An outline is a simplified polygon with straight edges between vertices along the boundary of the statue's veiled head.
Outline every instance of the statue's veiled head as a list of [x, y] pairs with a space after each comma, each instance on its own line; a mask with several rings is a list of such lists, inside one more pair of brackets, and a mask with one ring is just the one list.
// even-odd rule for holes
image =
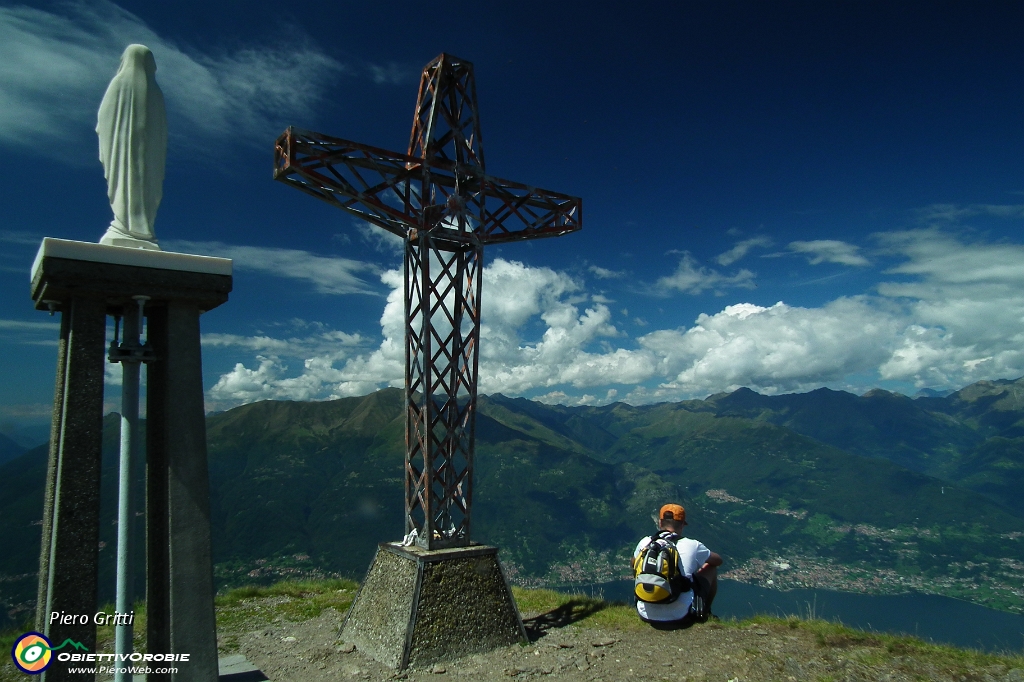
[[156, 68], [155, 58], [149, 48], [140, 44], [131, 44], [125, 50], [122, 55], [119, 69], [119, 73], [129, 70], [144, 70], [147, 75], [151, 76], [155, 74]]

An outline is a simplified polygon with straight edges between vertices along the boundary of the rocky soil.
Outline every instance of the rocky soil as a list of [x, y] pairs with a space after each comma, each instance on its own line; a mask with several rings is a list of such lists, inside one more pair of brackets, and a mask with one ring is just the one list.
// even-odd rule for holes
[[540, 679], [597, 682], [625, 681], [722, 682], [823, 680], [857, 682], [929, 680], [987, 682], [1024, 682], [1024, 669], [999, 663], [979, 665], [975, 657], [940, 654], [880, 637], [823, 634], [794, 620], [740, 625], [711, 622], [680, 631], [665, 632], [637, 626], [594, 628], [585, 623], [554, 624], [535, 614], [524, 614], [532, 642], [421, 669], [398, 672], [384, 667], [338, 639], [343, 614], [330, 607], [315, 618], [300, 622], [281, 620], [247, 631], [221, 632], [221, 639], [259, 668], [272, 682], [344, 680], [400, 680], [441, 682], [446, 679], [493, 681]]

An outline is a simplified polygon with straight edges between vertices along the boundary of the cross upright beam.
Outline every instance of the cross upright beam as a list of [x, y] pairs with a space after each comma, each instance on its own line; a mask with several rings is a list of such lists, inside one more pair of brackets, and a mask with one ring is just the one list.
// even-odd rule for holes
[[582, 228], [582, 199], [486, 175], [472, 63], [443, 53], [423, 68], [408, 150], [405, 154], [289, 127], [276, 141], [274, 178], [396, 234], [404, 239], [406, 454], [405, 533], [416, 532], [416, 545], [426, 550], [469, 546], [479, 358], [481, 287], [484, 245], [564, 235]]

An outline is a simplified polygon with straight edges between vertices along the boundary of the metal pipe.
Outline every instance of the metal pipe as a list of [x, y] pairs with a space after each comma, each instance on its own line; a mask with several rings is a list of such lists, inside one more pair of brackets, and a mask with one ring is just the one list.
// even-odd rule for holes
[[148, 297], [134, 296], [137, 306], [125, 306], [123, 340], [119, 348], [119, 359], [122, 365], [122, 391], [117, 550], [116, 589], [115, 613], [120, 616], [115, 622], [115, 653], [119, 655], [116, 662], [115, 682], [132, 682], [132, 674], [127, 672], [129, 665], [128, 657], [133, 653], [134, 613], [134, 552], [135, 506], [133, 488], [138, 459], [140, 367], [142, 357], [140, 339], [143, 317], [143, 306]]

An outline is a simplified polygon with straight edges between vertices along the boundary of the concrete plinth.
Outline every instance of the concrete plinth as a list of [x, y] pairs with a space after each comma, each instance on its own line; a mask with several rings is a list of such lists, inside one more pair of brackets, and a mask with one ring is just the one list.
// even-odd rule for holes
[[525, 641], [526, 635], [516, 604], [497, 556], [497, 547], [474, 545], [469, 547], [429, 551], [393, 543], [382, 543], [342, 626], [341, 638], [384, 665], [400, 670], [409, 666], [420, 667]]
[[[94, 614], [97, 606], [99, 495], [106, 318], [138, 304], [132, 296], [148, 296], [145, 313], [149, 323], [146, 337], [155, 354], [147, 369], [147, 643], [149, 653], [190, 655], [174, 675], [149, 675], [149, 682], [165, 679], [177, 682], [216, 682], [218, 676], [209, 511], [209, 495], [199, 322], [200, 314], [225, 302], [232, 287], [231, 260], [46, 238], [32, 269], [32, 296], [38, 309], [62, 313], [50, 457], [45, 501], [36, 628], [58, 644], [67, 638], [82, 642], [90, 652], [95, 651], [95, 625], [49, 627], [48, 613], [58, 611], [73, 614]], [[47, 682], [93, 678], [83, 673], [71, 674], [66, 664], [53, 665], [41, 675]]]

